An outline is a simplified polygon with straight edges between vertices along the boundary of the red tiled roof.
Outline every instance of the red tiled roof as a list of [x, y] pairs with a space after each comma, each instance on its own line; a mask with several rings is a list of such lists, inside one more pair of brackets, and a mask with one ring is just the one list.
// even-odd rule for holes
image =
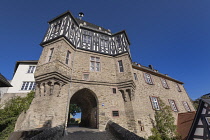
[[189, 132], [195, 116], [196, 112], [197, 111], [191, 111], [193, 112], [179, 113], [178, 115], [177, 130], [177, 131], [181, 136], [183, 140], [186, 140], [187, 137]]

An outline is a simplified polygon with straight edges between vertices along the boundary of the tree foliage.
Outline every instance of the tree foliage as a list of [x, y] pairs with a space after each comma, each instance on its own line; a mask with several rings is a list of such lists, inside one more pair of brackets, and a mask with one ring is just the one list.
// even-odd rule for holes
[[80, 113], [81, 111], [80, 107], [76, 104], [70, 104], [70, 113], [74, 116], [77, 114], [75, 113]]
[[173, 117], [172, 112], [170, 107], [166, 105], [160, 100], [160, 106], [161, 110], [159, 110], [155, 111], [155, 117], [154, 115], [155, 120], [152, 120], [153, 128], [151, 130], [152, 134], [153, 135], [149, 137], [148, 140], [175, 140], [179, 139], [179, 138], [176, 132], [176, 125], [174, 125], [175, 118]]
[[197, 109], [199, 104], [200, 99], [210, 99], [210, 93], [203, 95], [199, 98], [193, 101], [192, 101], [195, 108]]
[[18, 117], [21, 113], [23, 111], [27, 111], [34, 97], [34, 93], [32, 90], [26, 97], [22, 97], [22, 98], [18, 96], [9, 100], [10, 101], [6, 102], [3, 109], [0, 109], [0, 140], [6, 140], [8, 137], [10, 133], [14, 131], [15, 124]]

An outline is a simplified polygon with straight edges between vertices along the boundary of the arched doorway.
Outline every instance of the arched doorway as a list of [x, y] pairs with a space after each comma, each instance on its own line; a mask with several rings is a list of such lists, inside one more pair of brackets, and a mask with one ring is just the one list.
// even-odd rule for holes
[[[71, 98], [70, 101], [70, 105], [73, 104], [75, 104], [80, 107], [81, 111], [81, 121], [79, 125], [79, 126], [84, 127], [94, 128], [98, 128], [98, 103], [96, 95], [90, 90], [85, 88], [85, 89], [80, 90], [75, 93]], [[70, 118], [67, 120], [70, 121]]]

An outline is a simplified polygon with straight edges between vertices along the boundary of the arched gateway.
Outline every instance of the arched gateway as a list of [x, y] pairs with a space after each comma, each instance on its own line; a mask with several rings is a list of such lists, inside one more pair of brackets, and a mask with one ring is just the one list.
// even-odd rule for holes
[[[85, 88], [86, 89], [82, 89], [73, 94], [73, 95], [70, 100], [70, 104], [77, 104], [81, 109], [81, 121], [79, 125], [79, 126], [83, 127], [98, 128], [98, 103], [97, 98], [95, 94], [95, 93], [90, 90]], [[69, 117], [68, 122], [70, 118], [71, 117]]]

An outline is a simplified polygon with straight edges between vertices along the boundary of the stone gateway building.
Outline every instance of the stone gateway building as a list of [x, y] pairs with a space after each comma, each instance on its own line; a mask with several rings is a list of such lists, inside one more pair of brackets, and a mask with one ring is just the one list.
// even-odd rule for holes
[[179, 113], [194, 111], [194, 108], [183, 86], [183, 83], [168, 76], [160, 73], [151, 66], [147, 67], [132, 62], [129, 47], [130, 43], [127, 35], [125, 31], [121, 31], [117, 33], [111, 33], [111, 31], [87, 22], [76, 18], [68, 11], [57, 17], [49, 21], [49, 28], [41, 44], [43, 48], [35, 73], [36, 89], [35, 97], [28, 111], [20, 115], [16, 124], [15, 131], [22, 130], [28, 130], [37, 128], [63, 126], [67, 126], [69, 118], [69, 108], [70, 104], [76, 104], [82, 109], [81, 122], [80, 126], [95, 128], [104, 131], [108, 121], [110, 120], [133, 132], [142, 137], [148, 137], [151, 133], [152, 124], [151, 119], [154, 115], [155, 110], [160, 110], [159, 103], [159, 99], [171, 106], [175, 120]]

